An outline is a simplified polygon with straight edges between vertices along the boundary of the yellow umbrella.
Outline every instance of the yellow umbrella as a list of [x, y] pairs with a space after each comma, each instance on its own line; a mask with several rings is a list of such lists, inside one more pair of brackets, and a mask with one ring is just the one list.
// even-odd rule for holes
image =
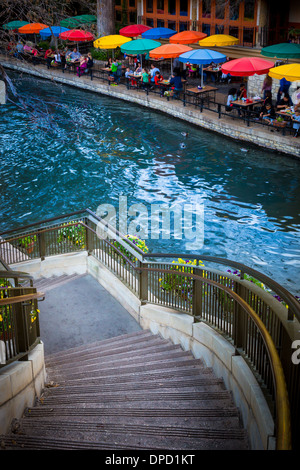
[[93, 44], [95, 48], [106, 49], [114, 49], [132, 40], [130, 38], [120, 35], [109, 35], [99, 38], [93, 42]]
[[211, 47], [226, 46], [235, 45], [239, 43], [239, 39], [229, 35], [217, 34], [218, 35], [213, 35], [205, 38], [199, 41], [199, 45], [204, 47]]
[[269, 71], [269, 75], [273, 78], [280, 79], [284, 78], [288, 81], [300, 81], [300, 64], [287, 64], [272, 68]]

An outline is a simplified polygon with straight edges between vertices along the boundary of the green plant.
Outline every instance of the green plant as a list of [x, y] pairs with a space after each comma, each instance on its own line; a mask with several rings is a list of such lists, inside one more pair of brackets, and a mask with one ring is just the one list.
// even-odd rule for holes
[[68, 223], [62, 225], [64, 226], [58, 230], [57, 238], [57, 242], [60, 243], [67, 241], [71, 241], [69, 242], [77, 248], [85, 249], [86, 234], [85, 227], [79, 222], [72, 221]]
[[49, 41], [41, 41], [38, 43], [38, 47], [44, 50], [45, 50], [49, 49], [49, 45], [50, 45]]
[[37, 237], [36, 235], [33, 235], [29, 236], [23, 237], [19, 239], [18, 240], [19, 247], [20, 246], [24, 248], [27, 248], [34, 245], [33, 244], [37, 241]]
[[[94, 48], [92, 48], [90, 52], [91, 52], [92, 58], [96, 60], [107, 61], [108, 57], [108, 51], [106, 50], [101, 50]], [[120, 50], [120, 48], [119, 47], [114, 50], [114, 56], [115, 58], [119, 58], [121, 53]]]
[[[126, 238], [134, 244], [134, 245], [145, 253], [147, 253], [149, 250], [144, 240], [141, 239], [133, 235], [126, 235]], [[129, 252], [125, 247], [118, 242], [118, 241], [114, 240], [112, 243], [117, 249], [127, 257], [130, 261], [135, 262], [137, 259], [134, 255]]]
[[175, 295], [188, 301], [192, 304], [192, 298], [193, 278], [179, 274], [185, 272], [193, 274], [195, 267], [204, 267], [203, 261], [199, 260], [185, 260], [179, 257], [177, 261], [171, 261], [177, 264], [168, 268], [175, 273], [167, 273], [163, 274], [162, 278], [159, 279], [160, 286], [162, 290], [175, 294]]

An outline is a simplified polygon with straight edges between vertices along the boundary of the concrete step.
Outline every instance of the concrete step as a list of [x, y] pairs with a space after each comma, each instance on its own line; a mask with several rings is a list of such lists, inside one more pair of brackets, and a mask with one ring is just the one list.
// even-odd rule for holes
[[63, 285], [76, 279], [86, 276], [86, 274], [71, 274], [73, 275], [68, 275], [54, 276], [47, 278], [41, 278], [35, 281], [34, 280], [34, 285], [37, 289], [41, 289], [42, 288], [44, 292], [46, 292]]
[[215, 449], [222, 450], [244, 450], [248, 448], [247, 435], [241, 426], [240, 415], [233, 402], [232, 395], [225, 387], [222, 379], [217, 378], [200, 360], [194, 358], [190, 352], [148, 331], [128, 334], [53, 354], [47, 358], [47, 369], [48, 381], [42, 395], [33, 407], [27, 409], [22, 419], [13, 423], [11, 435], [0, 437], [1, 447], [6, 449], [101, 450], [136, 450], [140, 449], [179, 450]]

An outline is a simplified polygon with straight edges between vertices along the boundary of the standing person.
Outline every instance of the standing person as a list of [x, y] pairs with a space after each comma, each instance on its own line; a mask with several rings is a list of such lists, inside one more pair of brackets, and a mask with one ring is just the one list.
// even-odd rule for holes
[[279, 89], [277, 95], [277, 100], [276, 104], [278, 105], [279, 101], [284, 97], [282, 95], [286, 94], [284, 93], [289, 93], [289, 89], [291, 84], [291, 82], [286, 80], [287, 79], [283, 78], [280, 80], [280, 84]]
[[271, 77], [268, 75], [266, 75], [266, 76], [263, 83], [261, 91], [263, 93], [263, 97], [265, 100], [266, 96], [266, 92], [269, 91], [271, 92], [272, 88], [272, 77]]
[[300, 109], [297, 109], [292, 117], [293, 125], [293, 129], [295, 129], [295, 132], [293, 137], [298, 137], [300, 126]]

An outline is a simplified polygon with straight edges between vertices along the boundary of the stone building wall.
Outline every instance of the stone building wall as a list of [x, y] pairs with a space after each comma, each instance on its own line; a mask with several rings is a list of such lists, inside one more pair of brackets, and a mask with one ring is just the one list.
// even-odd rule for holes
[[[261, 91], [264, 79], [267, 75], [255, 75], [251, 77], [248, 77], [248, 84], [247, 86], [248, 96], [251, 97], [258, 95], [258, 96], [262, 96], [262, 92]], [[273, 79], [272, 88], [272, 94], [273, 100], [276, 100], [277, 94], [279, 87], [279, 80], [275, 79]], [[294, 91], [300, 88], [300, 81], [296, 81], [298, 82], [293, 82], [292, 81], [289, 92], [291, 96], [292, 95]]]

